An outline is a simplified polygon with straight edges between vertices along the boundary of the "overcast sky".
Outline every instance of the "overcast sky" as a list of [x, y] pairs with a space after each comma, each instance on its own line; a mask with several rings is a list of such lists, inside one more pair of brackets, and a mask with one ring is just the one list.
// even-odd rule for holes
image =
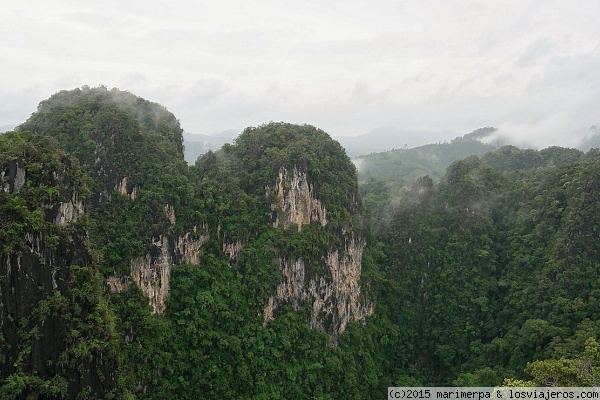
[[523, 143], [574, 146], [592, 125], [600, 125], [600, 1], [460, 0], [348, 0], [344, 1], [314, 0], [223, 0], [213, 1], [179, 0], [109, 1], [0, 0], [0, 126], [21, 123], [34, 111], [39, 101], [62, 89], [72, 89], [83, 85], [117, 87], [163, 105], [178, 117], [185, 131], [203, 133], [254, 126], [270, 121], [310, 123], [334, 135], [357, 135], [379, 127], [467, 133], [482, 126], [497, 126], [502, 133], [519, 137]]

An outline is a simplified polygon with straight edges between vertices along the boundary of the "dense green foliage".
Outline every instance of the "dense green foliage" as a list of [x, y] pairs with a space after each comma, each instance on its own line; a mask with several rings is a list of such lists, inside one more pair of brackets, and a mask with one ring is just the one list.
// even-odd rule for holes
[[[448, 143], [370, 156], [359, 185], [355, 168], [340, 145], [314, 126], [276, 123], [245, 129], [233, 144], [203, 155], [188, 167], [183, 159], [182, 132], [177, 119], [163, 107], [128, 93], [99, 87], [60, 92], [41, 103], [36, 112], [17, 131], [0, 136], [0, 165], [3, 171], [0, 198], [0, 266], [8, 265], [0, 280], [4, 309], [0, 309], [1, 398], [143, 398], [365, 399], [385, 397], [387, 386], [435, 385], [492, 386], [505, 382], [510, 385], [591, 385], [600, 378], [599, 336], [600, 332], [600, 214], [600, 153], [554, 147], [538, 151], [506, 146], [484, 155], [494, 147], [477, 141], [494, 131], [486, 127]], [[312, 302], [282, 305], [268, 324], [263, 319], [263, 309], [282, 281], [282, 259], [302, 259], [307, 267], [304, 279], [331, 280], [323, 261], [332, 250], [343, 253], [350, 235], [366, 237], [360, 284], [376, 310], [366, 323], [350, 322], [342, 335], [310, 328]], [[273, 207], [279, 178], [294, 171], [304, 175], [314, 195], [327, 208], [327, 224], [313, 223], [287, 229], [273, 223], [280, 210]], [[132, 259], [147, 260], [153, 269], [161, 258], [169, 259], [170, 289], [165, 312], [153, 314], [147, 295], [131, 280]], [[56, 223], [57, 204], [82, 199], [86, 213], [67, 223]], [[182, 254], [182, 240], [202, 242], [192, 261]], [[31, 237], [40, 237], [41, 250], [34, 250]], [[118, 290], [110, 287], [109, 278], [123, 284]], [[25, 298], [29, 301], [16, 315], [17, 304]], [[23, 275], [10, 275], [22, 262]], [[372, 216], [370, 230], [364, 208]]]
[[402, 197], [419, 177], [428, 176], [435, 182], [441, 181], [447, 168], [455, 161], [460, 160], [472, 155], [481, 156], [498, 148], [495, 143], [486, 144], [480, 141], [495, 132], [495, 128], [481, 128], [447, 142], [434, 144], [430, 144], [408, 149], [400, 149], [358, 157], [353, 160], [358, 168], [361, 195], [370, 212], [372, 225], [376, 227], [389, 220], [394, 209], [398, 206]]
[[[53, 204], [70, 199], [75, 195], [84, 198], [89, 195], [85, 177], [82, 173], [76, 160], [67, 156], [51, 138], [26, 132], [22, 133], [8, 132], [0, 136], [0, 166], [9, 168], [11, 163], [14, 170], [19, 169], [23, 171], [23, 177], [22, 187], [17, 190], [12, 190], [7, 182], [0, 195], [0, 221], [2, 228], [0, 232], [0, 255], [8, 255], [19, 251], [23, 245], [25, 234], [34, 231], [43, 231], [57, 242], [61, 230], [47, 219], [45, 205]], [[68, 183], [73, 186], [65, 187], [57, 175], [52, 175], [53, 170], [55, 174], [59, 171], [66, 172]]]
[[[93, 268], [75, 263], [89, 263], [90, 256], [85, 241], [85, 231], [88, 226], [88, 220], [80, 215], [71, 215], [72, 223], [56, 222], [56, 214], [59, 205], [74, 204], [89, 198], [88, 179], [82, 171], [76, 159], [67, 155], [52, 137], [28, 132], [7, 132], [0, 137], [0, 162], [2, 189], [0, 193], [0, 258], [5, 268], [0, 277], [0, 291], [2, 295], [2, 308], [0, 312], [0, 355], [3, 377], [0, 395], [2, 399], [25, 398], [52, 398], [73, 397], [79, 393], [83, 399], [101, 394], [107, 397], [126, 397], [128, 391], [116, 382], [119, 337], [115, 326], [114, 315], [104, 291], [103, 277]], [[56, 340], [57, 333], [61, 340]]]
[[305, 171], [310, 171], [310, 179], [315, 191], [315, 196], [327, 205], [328, 221], [333, 224], [346, 224], [351, 223], [352, 216], [360, 212], [362, 204], [358, 199], [358, 186], [355, 177], [356, 172], [339, 143], [331, 139], [327, 133], [308, 125], [301, 126], [283, 123], [271, 123], [257, 128], [248, 128], [241, 133], [235, 141], [235, 145], [224, 145], [224, 152], [231, 157], [230, 167], [239, 178], [243, 188], [250, 193], [254, 192], [262, 196], [266, 187], [273, 187], [278, 173], [282, 167], [289, 171], [296, 167]]
[[[41, 102], [36, 112], [17, 129], [24, 131], [28, 130], [50, 136], [57, 140], [62, 149], [76, 156], [90, 180], [90, 187], [92, 195], [90, 224], [92, 244], [101, 258], [101, 267], [105, 273], [128, 274], [129, 268], [128, 264], [132, 257], [143, 255], [149, 234], [157, 236], [166, 230], [168, 225], [164, 210], [165, 204], [169, 204], [179, 211], [190, 202], [194, 192], [188, 180], [186, 163], [183, 159], [182, 130], [174, 116], [163, 107], [127, 92], [101, 87], [91, 89], [85, 87], [69, 91], [62, 91]], [[130, 197], [136, 197], [136, 202], [128, 201]], [[175, 226], [181, 231], [184, 226]]]
[[[437, 188], [428, 180], [419, 180], [404, 199], [390, 224], [383, 228], [381, 239], [386, 250], [385, 272], [389, 290], [386, 297], [401, 307], [388, 313], [392, 322], [399, 325], [398, 365], [403, 365], [425, 384], [497, 385], [506, 377], [525, 378], [524, 371], [528, 362], [547, 359], [574, 358], [582, 352], [585, 340], [598, 338], [598, 296], [596, 285], [600, 278], [598, 237], [600, 226], [597, 213], [600, 160], [594, 151], [584, 155], [574, 150], [553, 148], [538, 152], [504, 148], [485, 157], [496, 169], [474, 157], [452, 164]], [[529, 160], [540, 159], [539, 165], [523, 164], [522, 153], [531, 153]], [[539, 374], [529, 366], [528, 373]]]
[[572, 163], [578, 160], [582, 157], [583, 153], [575, 149], [566, 149], [554, 146], [538, 151], [530, 149], [520, 149], [514, 146], [507, 145], [494, 152], [487, 153], [481, 158], [495, 169], [505, 172], [530, 169], [540, 167], [546, 167]]
[[[320, 275], [323, 255], [332, 248], [344, 249], [339, 232], [354, 229], [361, 235], [364, 229], [355, 171], [344, 150], [325, 133], [313, 127], [274, 123], [246, 130], [235, 143], [214, 154], [209, 152], [188, 168], [183, 160], [180, 126], [173, 116], [161, 107], [127, 93], [99, 88], [60, 92], [40, 104], [37, 112], [25, 123], [1, 151], [8, 158], [23, 158], [14, 141], [22, 136], [48, 142], [38, 147], [41, 155], [54, 151], [75, 156], [81, 182], [75, 180], [67, 187], [84, 193], [88, 257], [83, 259], [84, 267], [68, 266], [65, 272], [88, 278], [66, 280], [36, 305], [26, 326], [36, 327], [47, 319], [61, 320], [67, 331], [51, 332], [49, 339], [70, 344], [59, 353], [66, 372], [48, 375], [40, 369], [33, 381], [20, 366], [3, 381], [2, 389], [7, 396], [72, 397], [74, 389], [81, 396], [135, 396], [139, 398], [337, 398], [343, 395], [355, 398], [367, 398], [378, 384], [378, 374], [370, 352], [354, 352], [352, 337], [372, 348], [370, 328], [351, 325], [336, 347], [329, 334], [309, 328], [310, 304], [303, 304], [299, 311], [286, 306], [277, 311], [277, 318], [264, 328], [262, 310], [282, 278], [277, 261], [280, 257], [301, 257], [309, 263], [308, 275]], [[174, 262], [166, 314], [152, 314], [146, 296], [133, 284], [127, 284], [132, 259], [139, 257], [159, 257], [156, 239], [165, 236], [169, 247], [183, 236], [204, 241], [196, 264]], [[309, 177], [311, 188], [328, 209], [328, 226], [310, 225], [299, 231], [273, 227], [272, 191], [282, 167], [290, 171], [297, 168]], [[44, 198], [35, 203], [24, 189], [13, 196], [16, 203], [1, 203], [12, 210], [21, 203], [29, 213], [56, 198]], [[54, 228], [56, 224], [36, 225], [34, 216], [23, 215], [28, 224], [10, 225], [22, 230], [10, 232], [12, 240], [21, 239], [25, 234]], [[96, 356], [99, 351], [110, 364], [110, 379], [104, 384], [92, 377], [95, 366], [103, 365]], [[68, 368], [77, 368], [88, 379], [83, 386], [70, 386], [73, 379]], [[112, 294], [104, 282], [113, 277], [126, 284], [125, 289]], [[225, 244], [243, 244], [236, 254], [223, 252]], [[18, 251], [23, 242], [15, 242], [11, 251]], [[54, 166], [45, 161], [45, 171]], [[43, 181], [38, 185], [48, 191]], [[166, 251], [176, 254], [171, 246]]]
[[495, 128], [481, 128], [449, 142], [430, 144], [408, 149], [397, 149], [385, 152], [377, 153], [355, 158], [354, 162], [360, 166], [360, 181], [363, 182], [372, 178], [379, 180], [392, 179], [403, 185], [409, 185], [420, 176], [428, 175], [438, 182], [444, 175], [445, 169], [453, 162], [474, 155], [480, 156], [496, 149], [497, 145], [484, 143], [480, 141], [495, 131]]

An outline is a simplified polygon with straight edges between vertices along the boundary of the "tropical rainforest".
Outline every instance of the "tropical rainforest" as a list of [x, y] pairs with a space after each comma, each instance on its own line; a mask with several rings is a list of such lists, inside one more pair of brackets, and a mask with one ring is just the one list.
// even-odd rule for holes
[[382, 399], [388, 386], [595, 386], [600, 378], [600, 153], [551, 146], [540, 151], [509, 146], [483, 149], [473, 141], [491, 127], [452, 142], [452, 149], [475, 145], [475, 155], [464, 156], [464, 147], [442, 174], [405, 174], [402, 163], [380, 164], [359, 181], [356, 168], [338, 142], [316, 127], [275, 122], [245, 129], [232, 143], [202, 155], [190, 166], [184, 160], [183, 130], [175, 116], [162, 106], [117, 89], [84, 87], [60, 92], [41, 102], [28, 120], [0, 137], [0, 399], [342, 399]]

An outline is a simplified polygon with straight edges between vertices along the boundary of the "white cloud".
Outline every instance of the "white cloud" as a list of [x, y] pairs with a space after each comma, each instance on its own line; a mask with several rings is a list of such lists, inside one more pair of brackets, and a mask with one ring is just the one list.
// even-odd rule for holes
[[600, 26], [595, 19], [600, 13], [600, 3], [594, 0], [567, 2], [563, 0], [458, 1], [426, 0], [415, 2], [387, 0], [316, 1], [267, 0], [259, 2], [228, 0], [216, 2], [184, 0], [171, 3], [164, 0], [83, 2], [31, 0], [0, 8], [0, 62], [3, 66], [0, 97], [10, 106], [0, 111], [0, 124], [20, 123], [34, 110], [36, 103], [54, 92], [86, 84], [115, 86], [163, 104], [177, 115], [186, 131], [207, 132], [255, 125], [272, 120], [312, 123], [333, 134], [359, 134], [380, 126], [465, 132], [491, 124], [539, 146], [550, 139], [565, 143], [584, 126], [598, 124], [596, 107], [600, 83]]

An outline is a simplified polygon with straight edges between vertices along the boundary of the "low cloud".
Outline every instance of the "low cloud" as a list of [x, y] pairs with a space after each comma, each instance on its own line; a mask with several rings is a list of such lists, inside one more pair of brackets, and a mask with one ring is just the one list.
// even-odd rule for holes
[[579, 146], [582, 140], [589, 132], [589, 126], [574, 125], [568, 115], [564, 114], [559, 114], [534, 123], [506, 123], [499, 126], [497, 131], [483, 140], [487, 143], [497, 141], [504, 143], [509, 143], [520, 147], [540, 149], [553, 145], [575, 148]]

